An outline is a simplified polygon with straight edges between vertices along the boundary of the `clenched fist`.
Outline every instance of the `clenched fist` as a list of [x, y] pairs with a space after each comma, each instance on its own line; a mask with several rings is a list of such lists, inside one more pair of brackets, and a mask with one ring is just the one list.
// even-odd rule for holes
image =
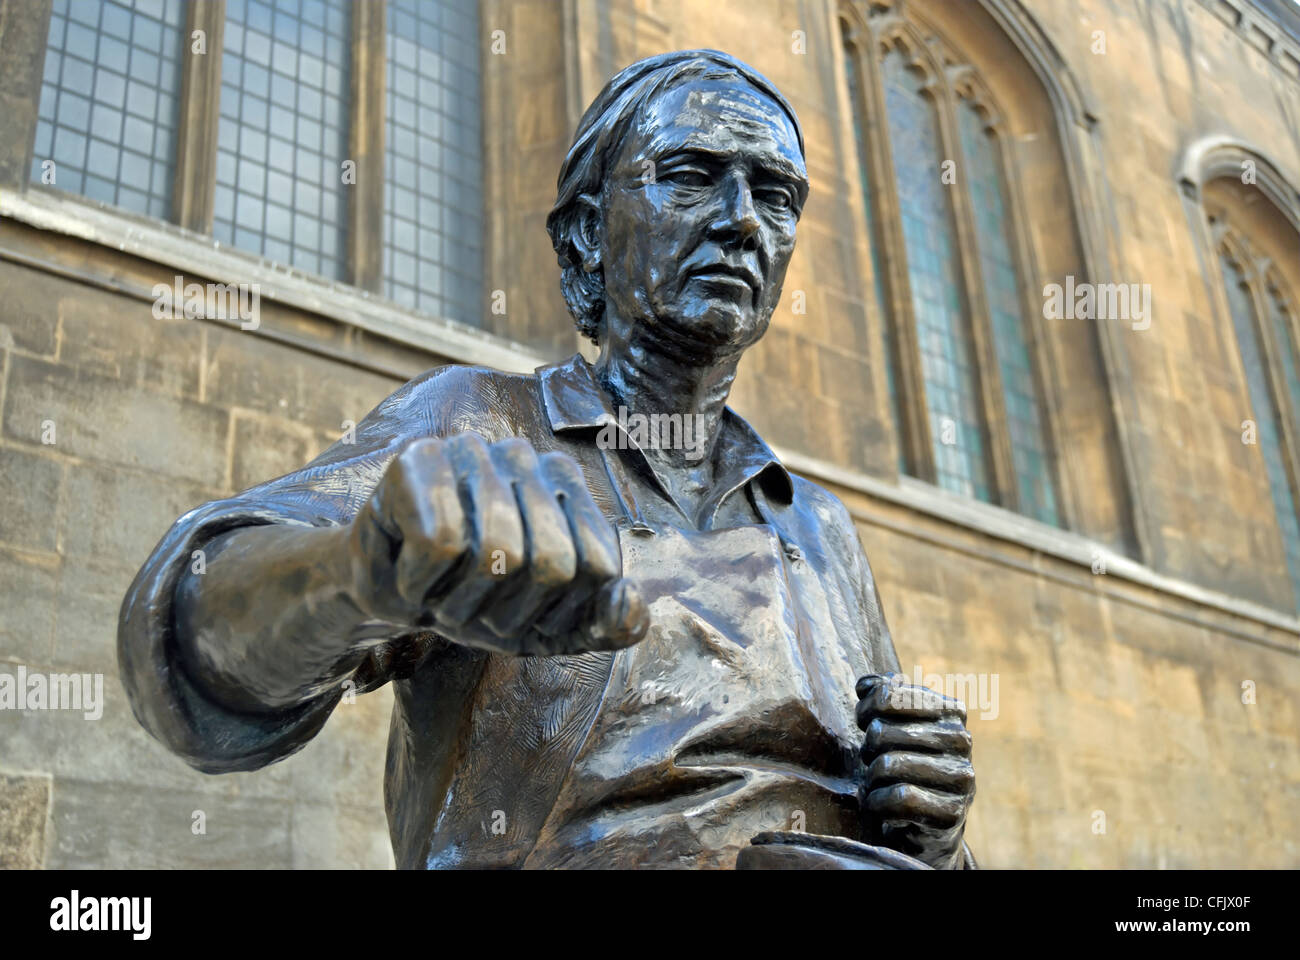
[[455, 642], [510, 655], [553, 655], [622, 648], [641, 640], [648, 626], [648, 610], [634, 586], [622, 577], [618, 533], [592, 500], [577, 462], [558, 451], [538, 455], [526, 439], [512, 438], [489, 444], [477, 434], [465, 433], [448, 438], [416, 440], [391, 462], [371, 498], [354, 520], [348, 540], [353, 599], [368, 616], [389, 622], [432, 628]]
[[964, 825], [975, 791], [975, 777], [970, 761], [972, 742], [965, 725], [966, 711], [961, 702], [929, 689], [906, 682], [900, 674], [864, 676], [857, 681], [857, 724], [866, 733], [860, 756], [867, 767], [862, 791], [863, 807], [875, 841], [915, 857], [937, 869], [962, 867]]

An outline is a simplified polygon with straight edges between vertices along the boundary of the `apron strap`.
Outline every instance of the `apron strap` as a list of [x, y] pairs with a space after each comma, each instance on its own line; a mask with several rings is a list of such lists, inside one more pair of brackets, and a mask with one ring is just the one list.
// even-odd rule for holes
[[790, 538], [786, 534], [781, 524], [777, 522], [775, 512], [765, 496], [761, 491], [758, 484], [751, 481], [746, 484], [748, 495], [755, 509], [764, 522], [773, 528], [779, 539], [782, 548], [789, 560], [793, 563], [800, 562], [805, 558], [801, 548]]
[[597, 449], [601, 457], [603, 466], [621, 514], [620, 520], [630, 523], [631, 532], [643, 535], [653, 535], [654, 529], [646, 521], [637, 502], [623, 465], [618, 461], [617, 452], [612, 453], [597, 444]]

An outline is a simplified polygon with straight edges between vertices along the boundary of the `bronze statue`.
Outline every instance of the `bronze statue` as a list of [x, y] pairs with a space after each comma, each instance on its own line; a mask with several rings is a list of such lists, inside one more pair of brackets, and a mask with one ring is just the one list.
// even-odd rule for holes
[[352, 443], [339, 442], [302, 470], [184, 514], [156, 548], [123, 601], [119, 633], [120, 671], [141, 724], [194, 767], [209, 773], [255, 769], [295, 752], [317, 733], [344, 693], [395, 684], [385, 787], [391, 837], [400, 867], [761, 867], [973, 868], [962, 832], [975, 787], [962, 705], [902, 680], [870, 569], [846, 508], [824, 489], [788, 473], [750, 426], [725, 405], [740, 356], [763, 335], [777, 305], [808, 188], [800, 123], [782, 95], [754, 69], [719, 51], [693, 50], [642, 59], [613, 77], [584, 115], [560, 174], [558, 199], [546, 223], [561, 265], [563, 294], [580, 330], [602, 349], [594, 366], [578, 356], [525, 376], [463, 366], [440, 367], [407, 384], [365, 417]]

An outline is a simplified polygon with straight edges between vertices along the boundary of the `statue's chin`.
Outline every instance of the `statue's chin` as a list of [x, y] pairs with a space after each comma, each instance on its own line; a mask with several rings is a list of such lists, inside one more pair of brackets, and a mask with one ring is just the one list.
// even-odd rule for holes
[[706, 348], [745, 349], [758, 341], [766, 331], [771, 316], [756, 317], [750, 309], [727, 300], [715, 300], [703, 305], [698, 309], [665, 321], [681, 339], [697, 343]]

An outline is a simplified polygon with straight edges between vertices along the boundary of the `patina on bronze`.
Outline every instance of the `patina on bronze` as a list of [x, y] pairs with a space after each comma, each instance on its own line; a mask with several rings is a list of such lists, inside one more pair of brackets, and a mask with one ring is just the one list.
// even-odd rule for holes
[[559, 195], [547, 225], [561, 264], [563, 293], [578, 325], [602, 350], [594, 366], [578, 356], [525, 376], [459, 365], [439, 368], [408, 384], [364, 418], [352, 443], [340, 442], [300, 471], [186, 513], [159, 544], [124, 599], [119, 632], [121, 675], [141, 724], [196, 768], [212, 773], [254, 769], [293, 753], [317, 733], [343, 695], [395, 684], [385, 788], [392, 842], [400, 867], [660, 867], [971, 868], [962, 829], [975, 790], [963, 707], [955, 701], [903, 682], [870, 569], [847, 511], [828, 491], [788, 473], [754, 431], [725, 405], [742, 353], [761, 338], [777, 305], [808, 188], [801, 129], [791, 107], [765, 77], [726, 54], [699, 49], [647, 58], [615, 75], [584, 115], [559, 177]]

